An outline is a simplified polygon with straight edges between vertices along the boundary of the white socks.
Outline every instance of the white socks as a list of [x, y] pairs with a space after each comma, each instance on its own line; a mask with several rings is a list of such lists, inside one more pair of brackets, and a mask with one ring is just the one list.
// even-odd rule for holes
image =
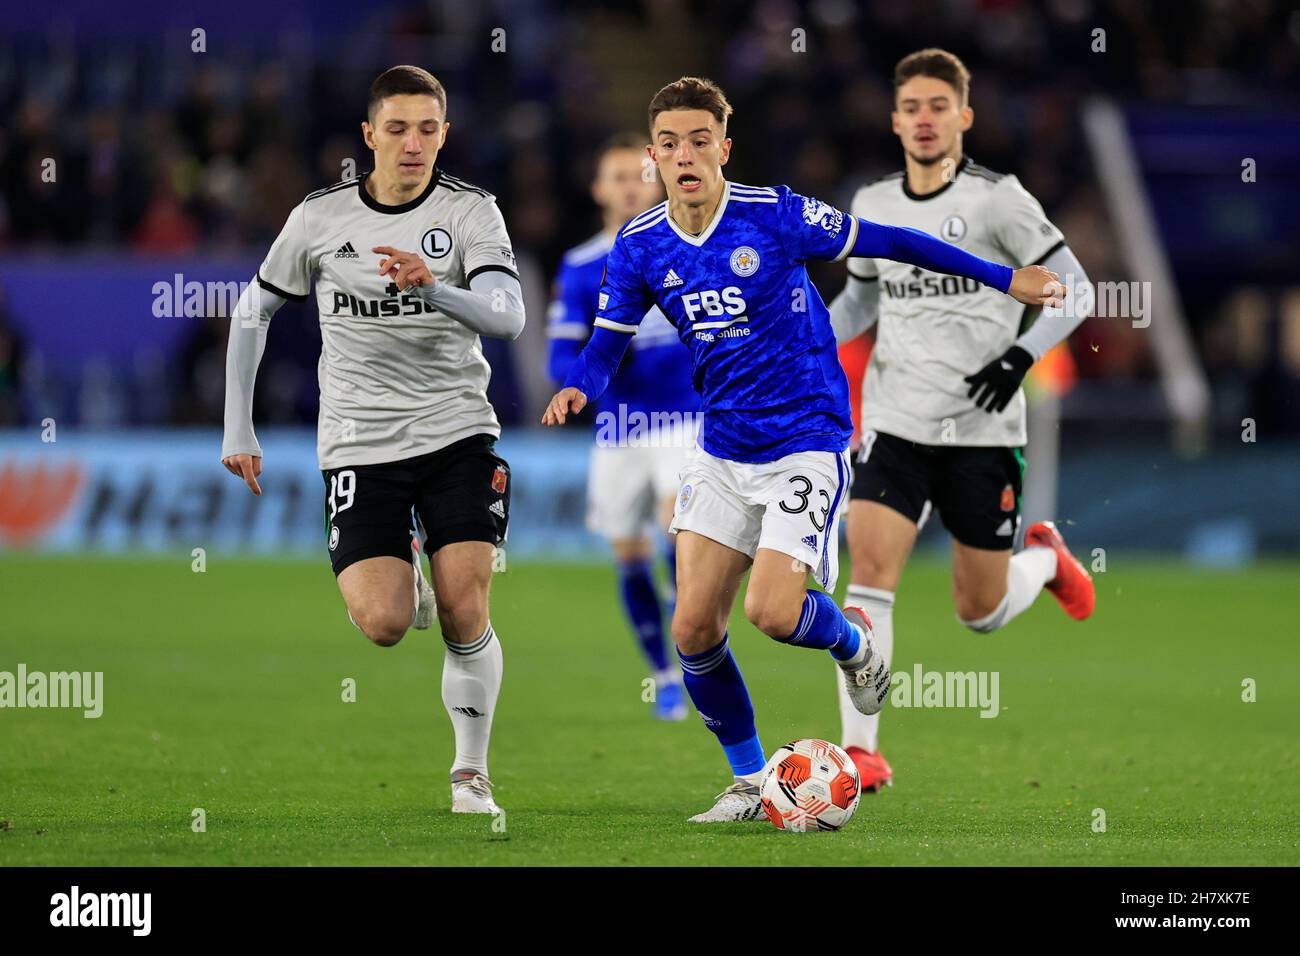
[[444, 639], [446, 651], [442, 680], [442, 698], [453, 726], [456, 748], [452, 771], [472, 770], [487, 776], [487, 754], [492, 721], [502, 679], [503, 663], [501, 648], [490, 621], [483, 634], [470, 644], [455, 644]]
[[[872, 624], [872, 641], [878, 653], [882, 655], [886, 664], [891, 664], [893, 647], [893, 628], [892, 619], [895, 596], [893, 592], [857, 585], [849, 585], [844, 605], [860, 607], [865, 611]], [[856, 746], [874, 753], [878, 748], [878, 729], [881, 713], [868, 716], [860, 713], [849, 698], [843, 679], [837, 671], [836, 680], [842, 724], [842, 747]]]
[[[1045, 584], [1057, 575], [1057, 558], [1054, 550], [1042, 547], [1030, 547], [1013, 556], [1009, 562], [1007, 593], [996, 609], [987, 617], [974, 621], [961, 621], [970, 629], [984, 633], [994, 631], [1031, 606]], [[849, 585], [845, 605], [861, 607], [867, 614], [872, 624], [874, 646], [888, 664], [892, 665], [894, 592], [857, 585]], [[842, 747], [859, 747], [870, 752], [878, 751], [878, 731], [881, 714], [867, 716], [858, 712], [849, 698], [842, 679], [837, 672], [836, 681], [842, 724]]]
[[988, 616], [972, 621], [961, 620], [971, 630], [981, 633], [989, 633], [1004, 625], [1031, 606], [1046, 583], [1057, 575], [1057, 557], [1054, 549], [1043, 547], [1029, 547], [1014, 555], [1009, 561], [1007, 592], [1002, 601]]

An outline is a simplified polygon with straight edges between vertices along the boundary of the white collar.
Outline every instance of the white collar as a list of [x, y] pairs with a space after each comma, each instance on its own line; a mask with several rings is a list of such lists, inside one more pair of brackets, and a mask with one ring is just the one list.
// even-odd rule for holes
[[710, 221], [701, 233], [697, 236], [685, 232], [674, 220], [670, 211], [666, 217], [670, 226], [681, 239], [697, 247], [702, 246], [708, 239], [721, 221], [729, 200], [730, 190], [730, 181], [724, 181], [724, 190], [720, 201]]

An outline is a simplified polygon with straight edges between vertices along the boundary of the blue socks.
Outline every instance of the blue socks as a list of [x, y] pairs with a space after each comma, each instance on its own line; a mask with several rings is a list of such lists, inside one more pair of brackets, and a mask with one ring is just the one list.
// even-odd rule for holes
[[661, 673], [668, 669], [668, 658], [661, 609], [653, 578], [652, 567], [648, 561], [639, 559], [619, 564], [620, 593], [625, 610], [644, 654], [656, 672]]
[[756, 773], [764, 767], [766, 759], [757, 734], [752, 703], [739, 668], [730, 650], [726, 633], [718, 645], [699, 654], [689, 655], [678, 652], [687, 691], [706, 726], [718, 737], [735, 776], [746, 776]]
[[832, 598], [823, 591], [809, 590], [806, 595], [796, 630], [784, 641], [792, 645], [828, 650], [837, 661], [849, 661], [860, 651], [861, 639], [858, 629], [848, 620]]

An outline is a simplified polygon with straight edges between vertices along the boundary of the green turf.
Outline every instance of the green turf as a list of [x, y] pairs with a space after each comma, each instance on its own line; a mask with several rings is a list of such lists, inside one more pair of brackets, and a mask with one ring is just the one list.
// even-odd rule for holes
[[[886, 710], [883, 741], [898, 782], [883, 795], [865, 798], [848, 828], [837, 834], [788, 835], [761, 823], [703, 827], [684, 822], [729, 781], [716, 742], [695, 717], [680, 726], [655, 723], [641, 699], [642, 667], [621, 617], [608, 567], [519, 565], [494, 581], [493, 619], [505, 647], [505, 678], [492, 749], [492, 775], [506, 816], [504, 834], [483, 817], [452, 817], [447, 810], [451, 735], [438, 690], [443, 649], [436, 633], [414, 632], [392, 650], [372, 647], [349, 625], [326, 564], [210, 559], [205, 573], [192, 573], [189, 557], [143, 561], [34, 559], [11, 555], [0, 561], [0, 670], [103, 670], [106, 708], [98, 721], [57, 710], [0, 710], [0, 848], [0, 864], [617, 864], [644, 865], [807, 864], [1294, 864], [1299, 861], [1300, 671], [1296, 664], [1294, 565], [1214, 573], [1110, 558], [1093, 621], [1076, 625], [1048, 597], [996, 636], [974, 636], [953, 621], [946, 566], [920, 560], [908, 569], [896, 616], [895, 670], [998, 670], [1002, 714], [982, 720], [974, 710]], [[753, 695], [766, 748], [799, 736], [838, 736], [832, 668], [825, 654], [775, 645], [737, 618], [732, 640]], [[1257, 703], [1241, 701], [1242, 679], [1257, 680]], [[191, 832], [192, 809], [206, 810], [206, 833]], [[357, 682], [357, 702], [341, 701], [341, 681]], [[1094, 807], [1106, 811], [1106, 833], [1092, 832]]]

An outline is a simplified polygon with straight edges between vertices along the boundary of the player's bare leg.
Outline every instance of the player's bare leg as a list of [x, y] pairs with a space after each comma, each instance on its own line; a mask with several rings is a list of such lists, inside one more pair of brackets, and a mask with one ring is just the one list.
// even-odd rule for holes
[[[857, 499], [850, 502], [847, 530], [851, 559], [851, 573], [845, 604], [862, 608], [871, 620], [874, 642], [885, 663], [892, 665], [894, 600], [901, 575], [918, 535], [917, 523], [893, 509], [875, 502]], [[842, 725], [842, 745], [858, 767], [862, 792], [875, 792], [892, 783], [892, 769], [880, 752], [878, 737], [880, 714], [862, 715], [854, 706], [837, 674], [837, 685]]]
[[757, 779], [765, 761], [754, 724], [752, 704], [726, 639], [728, 619], [750, 561], [749, 556], [691, 531], [677, 532], [677, 600], [671, 628], [683, 668], [685, 685], [705, 725], [717, 736], [732, 767], [734, 783], [719, 795], [713, 808], [691, 818], [691, 822], [728, 822], [758, 819], [761, 812]]
[[829, 650], [841, 669], [846, 693], [857, 710], [865, 714], [879, 712], [889, 680], [888, 668], [874, 646], [871, 625], [866, 615], [851, 608], [841, 610], [827, 593], [807, 588], [810, 566], [785, 553], [761, 547], [757, 552], [745, 599], [746, 617], [761, 631], [779, 642]]
[[[1075, 572], [1077, 564], [1061, 542], [1059, 552], [1050, 541], [1033, 541], [1027, 536], [1027, 547], [1013, 556], [1009, 549], [989, 550], [974, 548], [953, 540], [952, 551], [954, 605], [960, 621], [976, 633], [989, 633], [1003, 626], [1030, 606], [1044, 587], [1056, 584], [1062, 578], [1058, 573], [1061, 563], [1070, 562], [1067, 571]], [[1087, 590], [1091, 596], [1091, 580], [1086, 580]], [[1087, 579], [1086, 574], [1079, 565], [1076, 569]]]
[[732, 606], [739, 593], [743, 576], [751, 562], [747, 555], [693, 532], [681, 530], [677, 535], [678, 566], [677, 579], [677, 603], [672, 626], [674, 642], [682, 653], [692, 655], [702, 653], [717, 646], [723, 638]]
[[952, 592], [955, 612], [961, 621], [976, 630], [982, 629], [974, 625], [989, 620], [998, 610], [1008, 593], [1008, 572], [1012, 553], [1010, 549], [994, 550], [974, 548], [952, 540]]
[[379, 556], [358, 561], [343, 569], [337, 580], [350, 617], [356, 626], [375, 644], [386, 647], [397, 644], [412, 625], [416, 606], [411, 563], [395, 557]]
[[758, 549], [745, 596], [744, 608], [747, 619], [760, 631], [778, 641], [794, 632], [798, 624], [807, 589], [809, 566], [789, 555], [770, 549]]
[[871, 501], [851, 500], [847, 528], [851, 561], [850, 586], [874, 588], [895, 593], [918, 534], [917, 524], [892, 508]]
[[493, 813], [500, 812], [492, 797], [487, 760], [492, 721], [502, 679], [502, 649], [489, 620], [489, 595], [495, 546], [488, 542], [470, 541], [447, 544], [435, 552], [430, 560], [433, 587], [438, 597], [438, 617], [446, 647], [442, 684], [443, 701], [452, 723], [456, 742], [456, 754], [452, 766], [452, 812]]

